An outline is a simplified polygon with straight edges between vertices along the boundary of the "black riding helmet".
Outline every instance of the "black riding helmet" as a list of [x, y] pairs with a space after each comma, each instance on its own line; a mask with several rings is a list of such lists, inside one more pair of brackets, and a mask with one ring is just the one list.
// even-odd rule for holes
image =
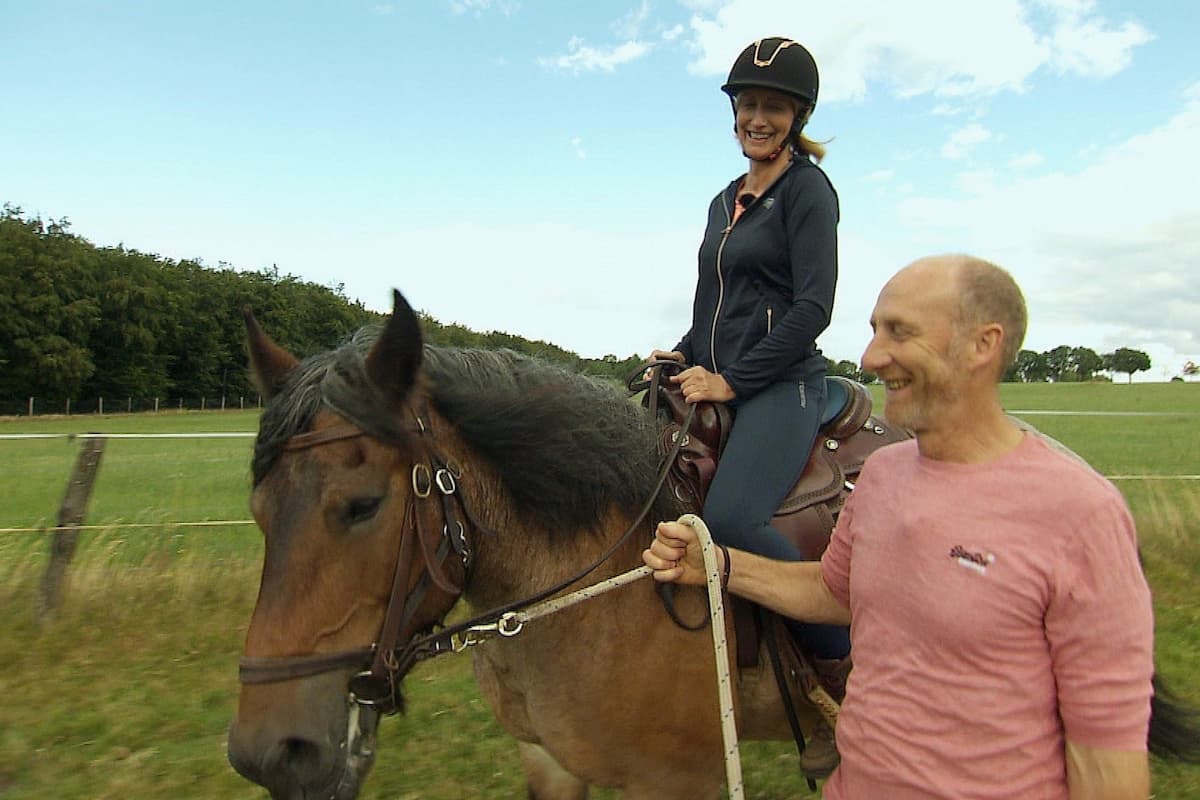
[[793, 40], [776, 36], [758, 40], [746, 47], [734, 62], [726, 83], [720, 88], [733, 99], [742, 90], [748, 88], [765, 88], [780, 91], [795, 97], [807, 106], [815, 107], [818, 95], [819, 79], [817, 65], [812, 55], [804, 46]]
[[[780, 37], [771, 37], [758, 40], [746, 47], [734, 62], [726, 82], [721, 88], [730, 98], [736, 119], [736, 97], [743, 89], [764, 88], [782, 92], [794, 98], [810, 110], [815, 107], [818, 94], [819, 78], [816, 62], [810, 52], [796, 41]], [[797, 140], [808, 116], [798, 113], [788, 137], [789, 142]], [[753, 160], [773, 161], [784, 149], [786, 143], [769, 156]]]

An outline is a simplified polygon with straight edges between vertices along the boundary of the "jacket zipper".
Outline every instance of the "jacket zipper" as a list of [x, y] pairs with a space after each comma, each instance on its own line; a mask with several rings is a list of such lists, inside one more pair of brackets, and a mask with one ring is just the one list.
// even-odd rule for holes
[[767, 334], [769, 335], [772, 329], [772, 325], [773, 309], [768, 305], [766, 309], [767, 323]]
[[727, 219], [727, 224], [723, 231], [716, 257], [716, 270], [718, 281], [718, 298], [714, 312], [710, 335], [710, 353], [714, 372], [719, 372], [715, 347], [717, 325], [723, 303], [724, 283], [722, 269], [722, 256], [724, 247], [734, 224], [727, 201], [722, 195], [722, 203]]
[[[714, 372], [719, 372], [715, 349], [716, 331], [720, 313], [723, 304], [724, 284], [722, 269], [722, 256], [724, 247], [735, 223], [732, 217], [726, 197], [722, 193], [722, 203], [726, 216], [727, 224], [722, 233], [722, 238], [718, 248], [716, 259], [716, 269], [718, 280], [718, 297], [710, 333], [710, 352]], [[791, 163], [768, 185], [763, 193], [755, 198], [750, 207], [743, 209], [742, 217], [784, 177], [791, 168]]]

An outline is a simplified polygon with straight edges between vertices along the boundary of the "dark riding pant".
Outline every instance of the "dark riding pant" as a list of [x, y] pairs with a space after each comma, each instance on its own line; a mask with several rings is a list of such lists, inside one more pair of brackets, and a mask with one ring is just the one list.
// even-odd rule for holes
[[[805, 561], [803, 554], [769, 523], [804, 467], [818, 431], [825, 398], [825, 377], [823, 373], [800, 381], [786, 381], [773, 384], [737, 406], [735, 420], [704, 505], [703, 517], [718, 543], [778, 560]], [[847, 627], [788, 621], [795, 637], [813, 656], [823, 659], [841, 659], [850, 652], [849, 632]]]

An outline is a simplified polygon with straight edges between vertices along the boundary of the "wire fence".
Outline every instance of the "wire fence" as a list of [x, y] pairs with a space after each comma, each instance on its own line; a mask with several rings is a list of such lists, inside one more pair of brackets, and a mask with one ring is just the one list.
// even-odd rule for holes
[[52, 416], [69, 416], [124, 413], [244, 410], [249, 409], [262, 409], [262, 398], [258, 395], [249, 396], [181, 397], [55, 397], [0, 398], [0, 416], [21, 417]]
[[[254, 438], [258, 433], [250, 431], [213, 431], [209, 432], [163, 433], [90, 433], [52, 432], [0, 434], [0, 440], [99, 439], [160, 440], [186, 440]], [[254, 519], [225, 519], [221, 520], [166, 520], [151, 522], [115, 522], [72, 526], [72, 530], [83, 532], [135, 529], [184, 529], [189, 531], [255, 525]], [[1200, 474], [1108, 474], [1103, 477], [1115, 482], [1160, 481], [1200, 481]], [[0, 534], [42, 534], [53, 533], [63, 529], [52, 525], [35, 526], [0, 526]], [[1014, 413], [1033, 414], [1084, 414], [1091, 415], [1112, 413], [1124, 415], [1151, 416], [1159, 415], [1163, 412], [1084, 412], [1027, 411]]]

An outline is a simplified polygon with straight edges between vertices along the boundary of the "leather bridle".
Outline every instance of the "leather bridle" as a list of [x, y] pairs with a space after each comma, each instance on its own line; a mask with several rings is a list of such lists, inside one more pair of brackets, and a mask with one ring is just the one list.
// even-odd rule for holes
[[[411, 440], [398, 437], [412, 434], [429, 461], [415, 460], [412, 469], [412, 496], [406, 506], [399, 553], [384, 621], [375, 643], [361, 648], [307, 655], [242, 657], [239, 661], [239, 679], [242, 684], [268, 684], [303, 678], [352, 667], [363, 669], [350, 680], [348, 688], [352, 700], [387, 715], [402, 709], [401, 681], [419, 661], [464, 648], [460, 635], [486, 627], [506, 636], [516, 635], [520, 628], [505, 628], [505, 621], [514, 612], [538, 603], [583, 579], [611, 557], [637, 529], [652, 508], [685, 437], [677, 437], [672, 452], [667, 454], [651, 494], [621, 537], [586, 568], [555, 585], [537, 593], [447, 627], [439, 627], [467, 586], [473, 557], [471, 538], [477, 533], [497, 535], [479, 524], [459, 490], [462, 471], [438, 452], [423, 400], [420, 411], [412, 411], [416, 426], [389, 436], [354, 422], [295, 435], [284, 443], [284, 451], [295, 451], [365, 436], [397, 448], [411, 446]], [[400, 641], [407, 628], [411, 629], [432, 585], [450, 599], [436, 610], [436, 622], [410, 631], [408, 640]], [[429, 510], [433, 496], [439, 501], [432, 514], [441, 519], [436, 549], [431, 540]], [[422, 559], [422, 573], [411, 593], [405, 589], [415, 558]]]
[[[415, 460], [411, 472], [412, 494], [404, 510], [400, 546], [387, 608], [377, 641], [368, 647], [298, 656], [242, 657], [239, 662], [239, 678], [242, 684], [265, 684], [302, 678], [350, 667], [369, 668], [353, 677], [349, 687], [354, 700], [386, 714], [400, 709], [400, 682], [418, 659], [406, 656], [409, 647], [401, 646], [400, 637], [410, 628], [433, 586], [449, 599], [433, 611], [439, 624], [461, 595], [468, 579], [472, 560], [471, 535], [487, 530], [477, 523], [458, 489], [461, 471], [435, 448], [427, 412], [413, 411], [415, 426], [399, 432], [414, 435], [427, 460]], [[286, 440], [283, 451], [295, 451], [365, 436], [378, 437], [351, 423], [299, 434]], [[406, 587], [415, 561], [421, 559], [421, 574], [411, 591]], [[380, 440], [397, 448], [410, 443]]]

